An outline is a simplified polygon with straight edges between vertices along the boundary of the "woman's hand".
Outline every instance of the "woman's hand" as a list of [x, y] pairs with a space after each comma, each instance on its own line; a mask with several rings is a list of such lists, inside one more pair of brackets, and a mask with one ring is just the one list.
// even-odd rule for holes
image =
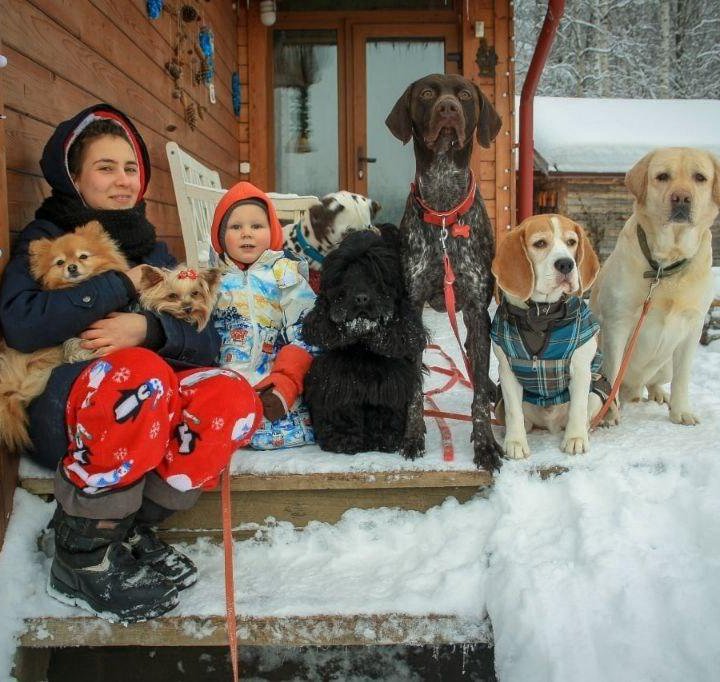
[[97, 356], [103, 356], [118, 350], [141, 345], [145, 340], [147, 333], [147, 321], [143, 315], [136, 313], [115, 313], [110, 314], [105, 318], [96, 321], [86, 330], [80, 334], [82, 348], [94, 351]]

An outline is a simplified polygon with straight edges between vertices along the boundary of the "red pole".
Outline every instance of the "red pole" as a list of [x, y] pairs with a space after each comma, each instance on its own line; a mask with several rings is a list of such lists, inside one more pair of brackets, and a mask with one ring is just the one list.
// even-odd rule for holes
[[519, 135], [519, 190], [518, 223], [532, 214], [533, 198], [533, 163], [534, 147], [533, 124], [533, 103], [535, 92], [547, 58], [553, 44], [557, 29], [564, 10], [565, 0], [548, 0], [548, 9], [521, 93], [519, 119], [520, 126]]

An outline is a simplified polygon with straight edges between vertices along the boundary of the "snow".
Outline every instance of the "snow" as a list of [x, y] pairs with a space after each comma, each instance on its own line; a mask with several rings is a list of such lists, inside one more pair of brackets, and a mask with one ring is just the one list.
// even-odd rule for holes
[[[649, 151], [661, 147], [680, 146], [701, 148], [720, 156], [720, 100], [661, 100], [548, 97], [537, 96], [534, 101], [534, 148], [547, 162], [551, 171], [566, 172], [624, 173]], [[519, 112], [519, 97], [515, 106]]]
[[[389, 508], [347, 511], [336, 525], [313, 522], [300, 534], [288, 523], [271, 522], [252, 539], [235, 544], [236, 602], [240, 615], [287, 615], [400, 613], [457, 615], [466, 626], [480, 628], [487, 613], [492, 623], [496, 669], [500, 682], [589, 682], [650, 680], [699, 682], [716, 678], [720, 663], [720, 463], [716, 452], [720, 434], [720, 342], [696, 349], [690, 393], [701, 423], [693, 428], [670, 423], [666, 409], [651, 403], [629, 404], [618, 427], [593, 432], [588, 455], [571, 457], [559, 452], [560, 436], [534, 432], [528, 435], [533, 454], [528, 461], [505, 462], [490, 493], [461, 505], [451, 498], [424, 513]], [[0, 584], [13, 587], [0, 591], [0, 678], [8, 668], [23, 618], [46, 615], [67, 616], [81, 613], [50, 599], [43, 591], [50, 561], [36, 549], [35, 538], [52, 513], [52, 505], [18, 489], [5, 547], [0, 555]], [[458, 461], [442, 463], [436, 426], [428, 423], [429, 456], [413, 465], [396, 456], [371, 453], [349, 457], [324, 453], [316, 448], [266, 453], [242, 451], [235, 455], [233, 469], [245, 472], [376, 471], [406, 468], [470, 468], [471, 454], [466, 424], [452, 424]], [[199, 585], [183, 592], [176, 614], [205, 617], [224, 613], [222, 559], [219, 547], [204, 539], [184, 548], [199, 565]], [[442, 318], [434, 314], [427, 316], [439, 342], [457, 358], [452, 334]], [[469, 390], [457, 386], [440, 406], [457, 412], [469, 409]], [[540, 465], [564, 465], [568, 472], [543, 480], [532, 472]]]

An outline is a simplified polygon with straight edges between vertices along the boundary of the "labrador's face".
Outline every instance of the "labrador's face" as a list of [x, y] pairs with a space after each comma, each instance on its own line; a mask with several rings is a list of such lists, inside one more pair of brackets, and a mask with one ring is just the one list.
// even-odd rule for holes
[[717, 215], [720, 204], [720, 162], [712, 154], [692, 148], [667, 148], [652, 152], [638, 162], [626, 175], [626, 186], [635, 195], [638, 205], [650, 219], [649, 229], [672, 224], [679, 227], [709, 226]]

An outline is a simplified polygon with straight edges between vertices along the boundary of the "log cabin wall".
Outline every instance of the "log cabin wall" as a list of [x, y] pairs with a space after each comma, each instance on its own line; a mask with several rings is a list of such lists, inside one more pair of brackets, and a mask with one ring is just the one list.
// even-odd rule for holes
[[[219, 170], [224, 185], [238, 180], [238, 157], [247, 157], [247, 104], [243, 104], [239, 118], [234, 115], [231, 97], [231, 73], [239, 70], [242, 83], [247, 86], [247, 66], [238, 69], [237, 11], [230, 2], [188, 0], [200, 13], [203, 22], [179, 23], [176, 10], [180, 3], [166, 0], [164, 12], [156, 21], [148, 18], [145, 0], [3, 0], [0, 16], [0, 35], [9, 64], [0, 74], [3, 80], [6, 121], [9, 221], [11, 234], [25, 226], [49, 189], [38, 169], [42, 148], [58, 122], [99, 101], [107, 101], [131, 116], [149, 147], [152, 165], [152, 178], [147, 196], [148, 216], [176, 256], [184, 257], [174, 194], [165, 151], [166, 141], [173, 140], [209, 167]], [[197, 29], [207, 23], [214, 33], [216, 105], [210, 103], [206, 86], [193, 83], [188, 52], [197, 42]], [[189, 36], [182, 44], [180, 59], [186, 63], [180, 82], [185, 91], [184, 102], [173, 98], [174, 82], [164, 67], [173, 58], [179, 28]], [[194, 131], [185, 119], [185, 108], [190, 105], [202, 108]]]

